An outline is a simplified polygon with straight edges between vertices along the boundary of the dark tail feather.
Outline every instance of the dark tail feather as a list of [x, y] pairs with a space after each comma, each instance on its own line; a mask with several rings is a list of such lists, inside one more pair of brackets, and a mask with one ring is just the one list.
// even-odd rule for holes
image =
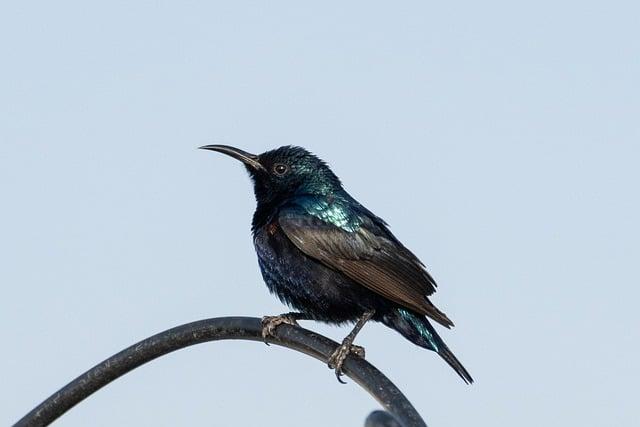
[[409, 340], [418, 346], [432, 350], [439, 354], [458, 374], [467, 384], [473, 383], [473, 379], [469, 373], [446, 345], [429, 322], [425, 317], [404, 309], [398, 309], [392, 314], [388, 315], [383, 318], [383, 322], [389, 327], [396, 330]]
[[467, 384], [473, 384], [474, 380], [466, 369], [445, 344], [444, 348], [437, 352], [456, 372]]

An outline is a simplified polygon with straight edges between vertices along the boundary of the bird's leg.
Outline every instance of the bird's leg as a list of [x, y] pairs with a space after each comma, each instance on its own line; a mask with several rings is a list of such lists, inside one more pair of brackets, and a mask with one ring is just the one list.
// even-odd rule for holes
[[358, 320], [352, 331], [345, 337], [342, 343], [329, 358], [328, 363], [329, 368], [334, 369], [337, 378], [339, 382], [345, 384], [341, 377], [343, 374], [342, 367], [348, 355], [351, 353], [359, 357], [364, 358], [365, 354], [365, 351], [363, 347], [352, 345], [355, 338], [367, 321], [373, 317], [375, 311], [371, 310], [364, 313]]
[[269, 345], [267, 341], [269, 336], [274, 336], [274, 333], [277, 327], [282, 324], [286, 324], [298, 326], [297, 320], [309, 320], [310, 318], [307, 314], [303, 313], [294, 312], [290, 312], [275, 316], [264, 316], [262, 319], [262, 336], [264, 340], [265, 344]]

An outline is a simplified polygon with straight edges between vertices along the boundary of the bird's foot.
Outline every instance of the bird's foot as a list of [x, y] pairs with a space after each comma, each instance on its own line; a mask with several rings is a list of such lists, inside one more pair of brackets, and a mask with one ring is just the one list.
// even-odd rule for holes
[[287, 324], [296, 326], [300, 326], [299, 325], [295, 317], [289, 314], [284, 314], [276, 316], [264, 316], [262, 319], [262, 336], [265, 344], [269, 345], [267, 340], [270, 336], [274, 336], [275, 331], [278, 326], [282, 324]]
[[328, 367], [334, 370], [337, 380], [343, 384], [347, 384], [341, 378], [343, 374], [342, 367], [348, 355], [351, 354], [361, 358], [365, 358], [365, 351], [364, 347], [351, 344], [348, 340], [345, 340], [333, 353], [329, 358], [328, 363]]

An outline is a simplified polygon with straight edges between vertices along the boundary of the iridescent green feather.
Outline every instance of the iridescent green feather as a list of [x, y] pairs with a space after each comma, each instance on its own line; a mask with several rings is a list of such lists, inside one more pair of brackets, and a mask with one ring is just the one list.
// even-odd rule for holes
[[354, 213], [339, 199], [335, 199], [330, 201], [325, 198], [307, 198], [302, 204], [307, 213], [348, 232], [354, 232], [358, 230], [362, 222], [358, 215]]
[[439, 348], [433, 335], [417, 317], [413, 314], [404, 309], [397, 309], [398, 313], [406, 320], [414, 326], [419, 332], [422, 336], [426, 338], [433, 347], [434, 351], [438, 352]]

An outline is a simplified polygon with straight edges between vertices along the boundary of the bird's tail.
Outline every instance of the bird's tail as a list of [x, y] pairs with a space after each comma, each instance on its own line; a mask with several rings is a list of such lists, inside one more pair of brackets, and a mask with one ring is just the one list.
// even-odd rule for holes
[[458, 374], [467, 384], [473, 383], [473, 379], [469, 373], [446, 345], [429, 322], [425, 317], [404, 309], [396, 309], [392, 314], [384, 316], [383, 320], [384, 324], [400, 333], [406, 338], [418, 346], [432, 350], [439, 354]]

